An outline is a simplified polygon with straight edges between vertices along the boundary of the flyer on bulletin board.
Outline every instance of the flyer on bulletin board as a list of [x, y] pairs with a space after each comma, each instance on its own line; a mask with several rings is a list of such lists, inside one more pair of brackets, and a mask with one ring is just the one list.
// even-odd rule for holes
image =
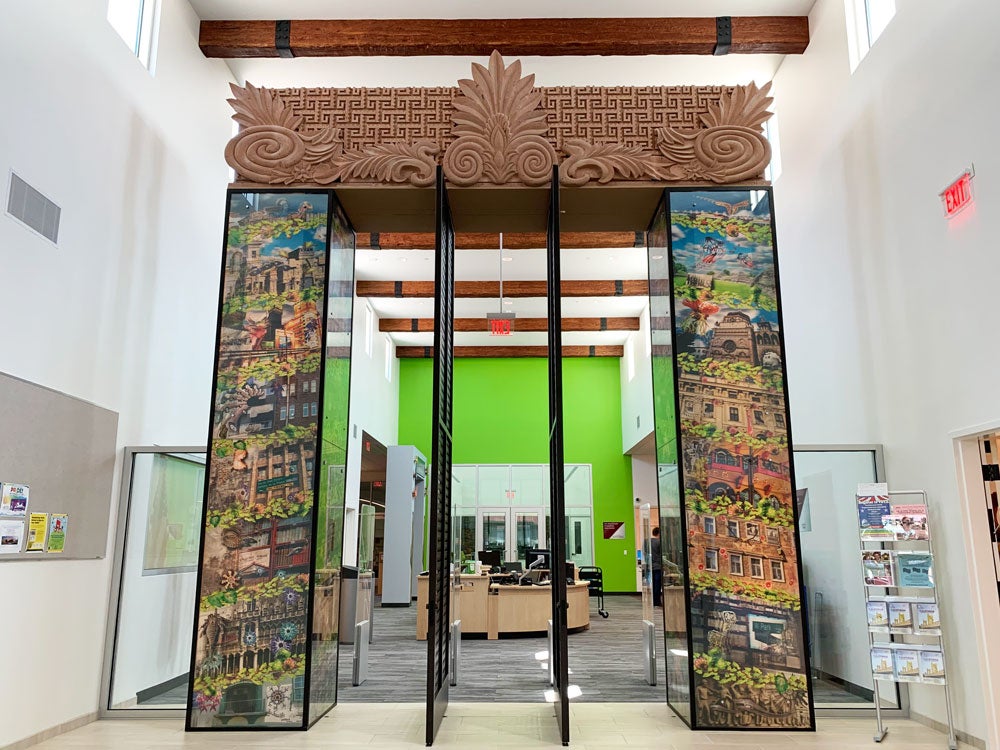
[[24, 552], [40, 552], [44, 550], [48, 524], [48, 513], [31, 513], [29, 518], [27, 543]]
[[64, 551], [68, 522], [68, 514], [53, 514], [50, 516], [47, 553], [61, 553]]
[[0, 491], [0, 516], [5, 517], [14, 517], [23, 519], [26, 515], [29, 495], [29, 485], [9, 483], [4, 482]]
[[5, 520], [0, 520], [0, 554], [12, 554], [20, 552], [24, 534], [24, 522], [20, 520], [15, 521]]

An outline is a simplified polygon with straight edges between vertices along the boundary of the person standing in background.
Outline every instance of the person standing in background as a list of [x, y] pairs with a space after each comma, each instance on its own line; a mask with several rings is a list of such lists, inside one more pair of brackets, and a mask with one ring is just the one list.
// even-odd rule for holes
[[658, 607], [662, 606], [662, 561], [660, 531], [659, 527], [652, 528], [651, 551], [651, 555], [653, 598], [654, 606]]

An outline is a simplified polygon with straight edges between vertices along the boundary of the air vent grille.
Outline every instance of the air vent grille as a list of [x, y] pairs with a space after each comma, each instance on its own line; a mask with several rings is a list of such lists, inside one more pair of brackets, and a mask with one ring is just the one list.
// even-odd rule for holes
[[51, 201], [13, 172], [11, 176], [7, 207], [7, 212], [12, 216], [53, 243], [57, 244], [61, 211], [60, 207]]

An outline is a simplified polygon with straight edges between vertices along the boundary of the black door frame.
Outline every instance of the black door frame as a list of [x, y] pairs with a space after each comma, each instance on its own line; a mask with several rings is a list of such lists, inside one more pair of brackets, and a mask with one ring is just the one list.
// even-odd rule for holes
[[432, 745], [448, 705], [451, 670], [451, 633], [450, 598], [451, 594], [452, 504], [451, 497], [454, 340], [454, 232], [442, 168], [438, 165], [436, 179], [436, 231], [435, 312], [431, 478], [429, 509], [429, 571], [427, 613], [428, 633], [426, 716], [426, 746]]

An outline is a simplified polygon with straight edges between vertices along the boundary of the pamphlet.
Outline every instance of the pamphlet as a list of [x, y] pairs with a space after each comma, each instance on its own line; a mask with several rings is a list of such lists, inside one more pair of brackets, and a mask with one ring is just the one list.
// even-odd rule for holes
[[941, 635], [941, 622], [938, 604], [934, 603], [919, 603], [915, 605], [916, 613], [915, 633], [922, 635]]
[[919, 655], [920, 675], [923, 682], [935, 684], [945, 684], [946, 680], [946, 674], [943, 655], [942, 651], [921, 651]]
[[64, 551], [68, 522], [68, 514], [51, 514], [49, 524], [49, 530], [47, 550], [48, 553], [61, 553]]
[[912, 634], [913, 630], [912, 614], [910, 604], [905, 602], [892, 602], [888, 604], [889, 618], [889, 629], [892, 634]]
[[3, 483], [0, 492], [0, 517], [9, 517], [24, 518], [27, 512], [27, 508], [29, 496], [29, 486], [24, 484]]
[[928, 552], [899, 552], [897, 556], [899, 573], [898, 582], [899, 587], [926, 588], [933, 588], [934, 584], [933, 573], [933, 555]]
[[872, 647], [870, 651], [872, 671], [875, 679], [894, 681], [894, 671], [892, 650], [887, 648]]
[[12, 554], [20, 552], [24, 534], [24, 522], [20, 521], [0, 520], [0, 554]]
[[886, 551], [875, 550], [862, 552], [862, 561], [864, 573], [864, 581], [867, 586], [890, 587], [895, 586], [893, 571], [893, 553]]
[[40, 552], [44, 550], [48, 524], [48, 513], [31, 513], [29, 519], [27, 543], [24, 552]]
[[897, 680], [901, 682], [920, 682], [920, 672], [919, 651], [908, 649], [896, 649], [893, 653]]
[[869, 483], [867, 484], [859, 484], [856, 497], [858, 506], [859, 524], [862, 538], [866, 540], [890, 540], [895, 537], [884, 529], [881, 517], [891, 514], [887, 483]]
[[869, 631], [889, 633], [889, 616], [886, 602], [876, 601], [869, 601], [867, 604], [867, 618]]
[[885, 530], [892, 532], [892, 538], [896, 541], [925, 541], [930, 539], [930, 533], [927, 521], [927, 508], [923, 505], [898, 505], [892, 507], [892, 513], [882, 517], [882, 524]]

